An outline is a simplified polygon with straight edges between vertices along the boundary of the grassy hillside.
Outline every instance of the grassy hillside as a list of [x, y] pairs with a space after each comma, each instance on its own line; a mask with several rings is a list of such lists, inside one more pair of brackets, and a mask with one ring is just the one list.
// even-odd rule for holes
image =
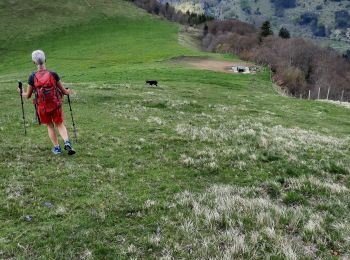
[[[59, 30], [63, 27], [83, 24], [97, 18], [107, 18], [119, 15], [142, 16], [142, 12], [136, 10], [125, 1], [113, 0], [96, 1], [86, 0], [78, 0], [70, 1], [66, 0], [50, 1], [30, 0], [32, 1], [14, 0], [3, 0], [0, 4], [0, 19], [2, 27], [2, 32], [0, 36], [1, 51], [10, 46], [14, 45], [23, 47], [23, 42], [29, 41], [34, 38], [52, 31]], [[9, 49], [14, 51], [14, 48]]]
[[[248, 258], [275, 257], [284, 258], [349, 256], [350, 244], [349, 196], [350, 192], [350, 149], [348, 110], [334, 105], [279, 96], [270, 85], [268, 71], [263, 71], [255, 75], [237, 75], [190, 69], [168, 59], [182, 55], [203, 56], [207, 54], [187, 49], [178, 44], [178, 25], [148, 15], [125, 2], [117, 1], [101, 1], [90, 7], [92, 1], [47, 1], [44, 8], [51, 13], [43, 29], [36, 27], [43, 16], [35, 16], [27, 20], [15, 19], [9, 28], [1, 20], [1, 30], [9, 34], [14, 30], [19, 30], [26, 41], [3, 42], [1, 47], [0, 84], [0, 258], [172, 258]], [[20, 100], [16, 91], [17, 79], [25, 79], [34, 68], [30, 60], [31, 50], [43, 48], [47, 54], [48, 67], [57, 71], [68, 86], [77, 92], [71, 98], [79, 135], [75, 147], [78, 152], [74, 157], [52, 155], [46, 128], [35, 123], [33, 104], [25, 102], [28, 135], [24, 137], [21, 118]], [[11, 15], [20, 5], [24, 14], [33, 9], [25, 0], [17, 0], [1, 6], [1, 12]], [[149, 88], [143, 83], [147, 79], [158, 79], [160, 88]], [[67, 127], [72, 131], [68, 106], [65, 101], [64, 105]], [[67, 16], [62, 24], [55, 23], [62, 14], [63, 7]], [[210, 54], [216, 58], [229, 58]]]

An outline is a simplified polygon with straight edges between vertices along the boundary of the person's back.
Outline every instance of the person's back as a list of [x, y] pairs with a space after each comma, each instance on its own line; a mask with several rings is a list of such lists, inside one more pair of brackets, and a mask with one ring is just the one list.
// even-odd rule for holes
[[48, 113], [59, 108], [62, 104], [62, 95], [61, 91], [57, 87], [57, 82], [58, 74], [55, 79], [55, 77], [51, 71], [46, 70], [42, 70], [37, 72], [33, 75], [34, 77], [34, 84], [35, 90], [37, 94], [35, 99], [35, 103], [36, 103], [39, 109], [44, 109]]
[[29, 77], [27, 91], [22, 93], [22, 96], [30, 98], [34, 90], [37, 93], [34, 102], [37, 108], [37, 113], [40, 123], [47, 125], [49, 136], [54, 146], [52, 150], [53, 154], [61, 154], [61, 149], [55, 131], [55, 124], [64, 142], [64, 147], [70, 156], [76, 153], [68, 137], [68, 133], [64, 123], [64, 116], [62, 108], [62, 95], [69, 95], [72, 90], [65, 89], [57, 73], [47, 70], [45, 64], [46, 61], [44, 52], [40, 50], [32, 52], [32, 59], [34, 63], [38, 68], [37, 72], [33, 72]]

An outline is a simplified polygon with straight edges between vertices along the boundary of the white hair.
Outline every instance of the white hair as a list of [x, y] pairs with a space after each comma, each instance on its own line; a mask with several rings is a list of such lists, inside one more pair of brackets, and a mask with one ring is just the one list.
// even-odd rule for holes
[[46, 62], [45, 53], [41, 50], [36, 50], [32, 52], [32, 59], [35, 63], [37, 65], [42, 65]]

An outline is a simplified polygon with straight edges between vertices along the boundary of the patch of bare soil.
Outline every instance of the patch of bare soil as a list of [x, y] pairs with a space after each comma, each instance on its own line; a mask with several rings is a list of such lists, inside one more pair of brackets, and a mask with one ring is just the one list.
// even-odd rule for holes
[[207, 70], [220, 72], [229, 73], [233, 73], [232, 68], [232, 67], [237, 66], [249, 67], [254, 66], [254, 64], [242, 61], [231, 61], [217, 60], [212, 58], [204, 57], [197, 57], [181, 56], [183, 57], [178, 57], [172, 60], [173, 62], [194, 68], [203, 70]]

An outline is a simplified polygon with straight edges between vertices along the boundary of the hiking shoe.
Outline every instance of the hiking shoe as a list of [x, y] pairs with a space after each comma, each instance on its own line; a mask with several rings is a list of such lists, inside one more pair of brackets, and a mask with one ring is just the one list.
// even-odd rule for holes
[[57, 146], [53, 148], [52, 151], [55, 155], [57, 155], [61, 154], [61, 147], [59, 146]]
[[64, 148], [68, 153], [68, 155], [73, 155], [77, 152], [72, 148], [72, 146], [69, 140], [68, 140], [64, 142]]

